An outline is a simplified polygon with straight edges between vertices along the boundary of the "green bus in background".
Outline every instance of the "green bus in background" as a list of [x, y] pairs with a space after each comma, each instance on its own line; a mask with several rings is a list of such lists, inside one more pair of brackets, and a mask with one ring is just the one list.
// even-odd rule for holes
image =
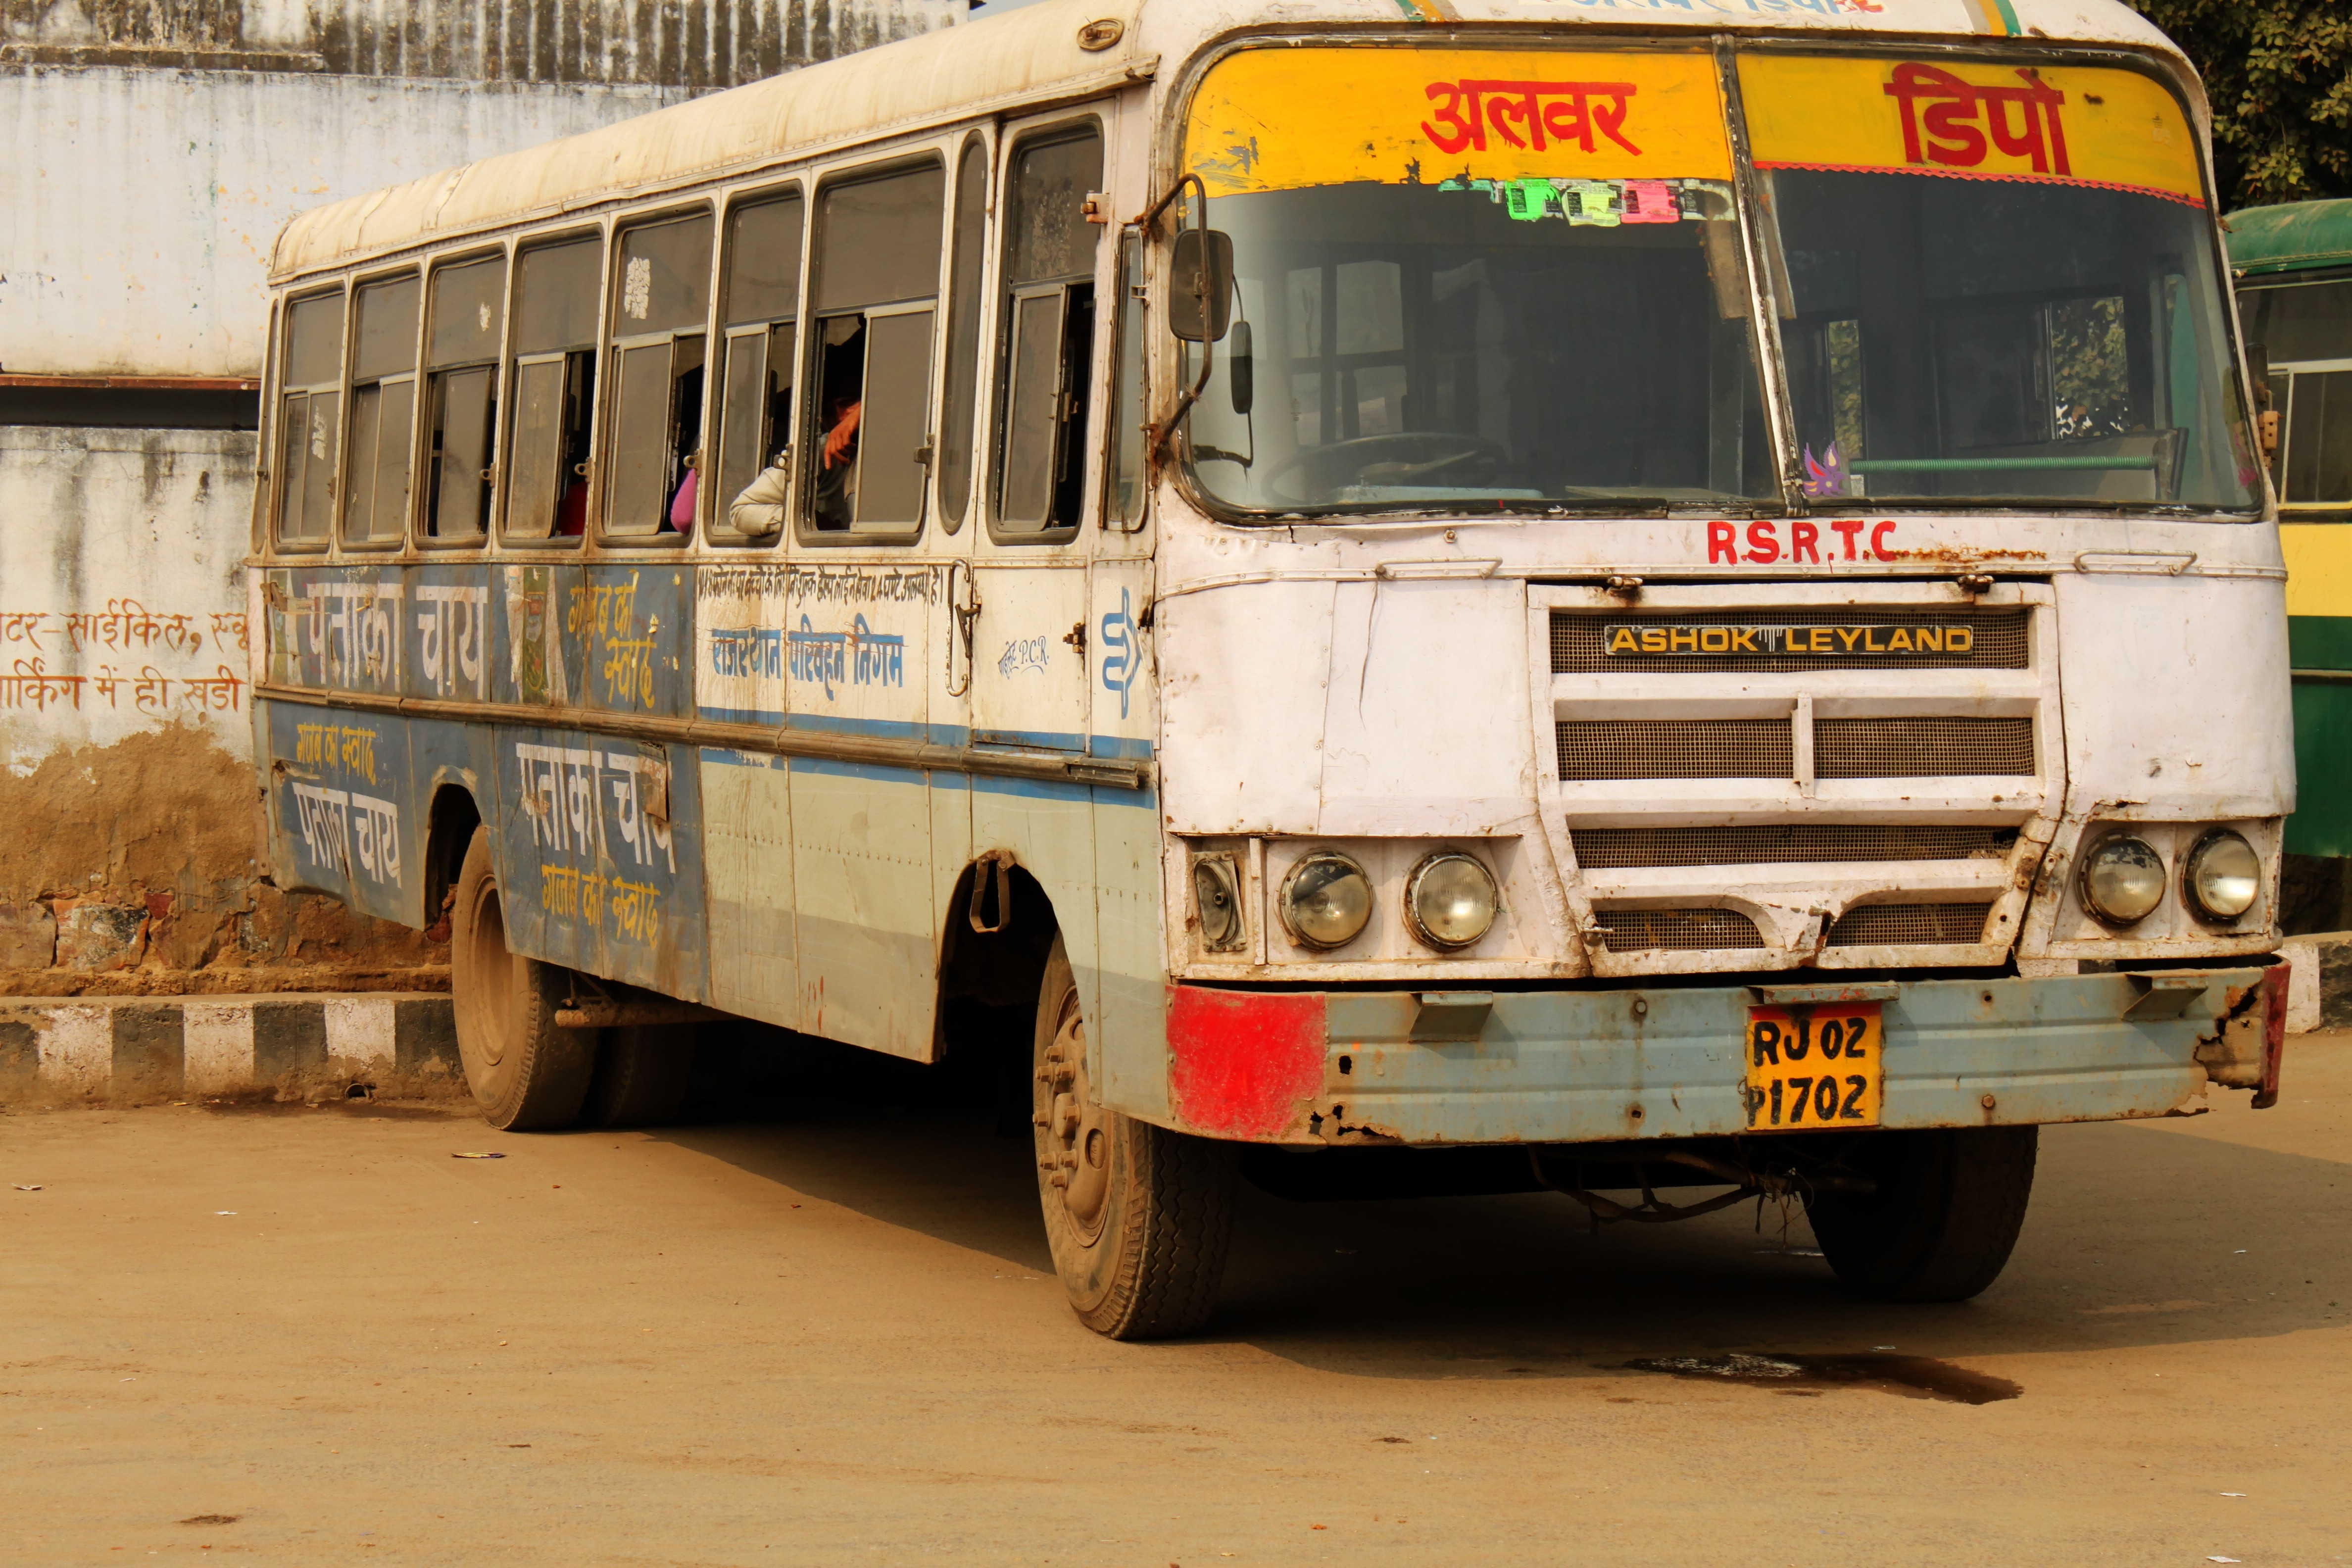
[[2294, 677], [2297, 805], [2286, 826], [2282, 918], [2287, 934], [2352, 929], [2352, 793], [2343, 783], [2352, 747], [2352, 198], [2252, 208], [2229, 217], [2229, 251], [2248, 351], [2258, 387], [2266, 374], [2270, 402], [2263, 416], [2263, 440], [2279, 503]]

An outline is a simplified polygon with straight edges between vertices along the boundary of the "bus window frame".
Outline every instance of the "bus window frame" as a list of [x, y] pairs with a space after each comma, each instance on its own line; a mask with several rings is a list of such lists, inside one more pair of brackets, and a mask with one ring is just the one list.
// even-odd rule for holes
[[[1151, 520], [1153, 487], [1150, 481], [1151, 337], [1148, 262], [1150, 249], [1148, 237], [1130, 226], [1121, 226], [1111, 234], [1111, 271], [1116, 281], [1107, 321], [1100, 305], [1097, 312], [1098, 327], [1106, 331], [1107, 370], [1102, 378], [1102, 429], [1097, 443], [1100, 470], [1096, 500], [1097, 529], [1108, 532], [1131, 535], [1145, 532]], [[1123, 422], [1134, 430], [1137, 441], [1135, 512], [1131, 518], [1116, 514], [1114, 494], [1121, 475]], [[1130, 321], [1138, 328], [1130, 367], [1128, 331]], [[1129, 371], [1134, 376], [1134, 399], [1128, 402]]]
[[1101, 156], [1097, 180], [1108, 186], [1116, 166], [1109, 121], [1099, 108], [1088, 107], [1003, 127], [996, 140], [991, 223], [993, 231], [984, 287], [986, 382], [980, 398], [982, 437], [977, 445], [974, 482], [990, 543], [1002, 547], [1063, 546], [1083, 536], [1090, 521], [1099, 527], [1105, 516], [1101, 491], [1108, 468], [1099, 459], [1108, 403], [1115, 395], [1105, 377], [1107, 342], [1104, 305], [1107, 257], [1117, 258], [1118, 225], [1086, 222], [1097, 233], [1090, 285], [1094, 291], [1092, 338], [1083, 375], [1087, 398], [1085, 424], [1061, 438], [1075, 447], [1082, 467], [1078, 485], [1078, 516], [1068, 524], [1045, 529], [1007, 529], [1003, 522], [1001, 481], [1007, 452], [1013, 373], [1013, 356], [1019, 303], [1045, 292], [1060, 292], [1062, 327], [1066, 332], [1072, 279], [1055, 283], [1007, 284], [1013, 237], [1007, 212], [1015, 198], [1013, 161], [1029, 150], [1092, 132]]
[[[736, 339], [772, 335], [778, 327], [789, 325], [794, 332], [793, 370], [797, 379], [805, 362], [803, 323], [808, 308], [815, 208], [808, 180], [797, 173], [784, 180], [724, 192], [719, 206], [705, 368], [705, 447], [713, 478], [723, 475], [725, 461], [726, 382]], [[732, 323], [727, 318], [727, 292], [731, 284], [735, 261], [732, 226], [740, 210], [797, 198], [801, 207], [801, 259], [791, 316]], [[728, 521], [734, 497], [715, 498], [698, 481], [697, 542], [724, 551], [781, 550], [791, 531], [783, 526], [768, 535], [745, 535], [735, 531]], [[784, 517], [792, 519], [800, 501], [798, 436], [804, 386], [795, 379], [790, 426], [781, 433], [789, 450]], [[758, 477], [776, 447], [777, 430], [767, 428]]]
[[[994, 317], [995, 237], [1002, 193], [997, 179], [1003, 138], [992, 124], [970, 127], [955, 138], [947, 205], [947, 274], [942, 302], [938, 431], [934, 481], [939, 492], [940, 529], [948, 536], [957, 535], [977, 510], [985, 510], [985, 474], [988, 468], [988, 373], [993, 359], [991, 350]], [[942, 474], [950, 436], [949, 408], [959, 333], [965, 325], [956, 290], [967, 264], [971, 275], [970, 369], [972, 384], [961, 433], [964, 440], [964, 491], [960, 508], [949, 510]], [[957, 225], [964, 195], [965, 163], [975, 148], [980, 153], [981, 223], [971, 258], [965, 258]]]
[[278, 416], [276, 412], [277, 385], [283, 375], [278, 335], [282, 327], [284, 295], [273, 292], [269, 298], [261, 383], [261, 401], [256, 432], [257, 480], [248, 509], [248, 562], [266, 562], [275, 555], [274, 504], [277, 465], [273, 459]]
[[[605, 550], [671, 552], [696, 544], [702, 536], [706, 500], [699, 475], [710, 439], [711, 384], [710, 366], [719, 257], [724, 247], [719, 193], [714, 189], [687, 200], [670, 196], [656, 205], [613, 213], [606, 220], [604, 248], [604, 283], [599, 300], [599, 370], [592, 438], [590, 517], [583, 536]], [[621, 456], [616, 432], [624, 353], [667, 340], [672, 350], [671, 386], [675, 388], [677, 341], [682, 337], [699, 337], [704, 357], [698, 446], [688, 460], [697, 473], [696, 516], [688, 532], [614, 533], [611, 528], [614, 469]], [[705, 274], [705, 309], [698, 326], [623, 335], [614, 330], [621, 247], [633, 231], [698, 216], [709, 218], [713, 226]]]
[[[880, 548], [910, 549], [920, 544], [938, 515], [938, 438], [943, 376], [943, 319], [948, 302], [955, 167], [965, 127], [953, 127], [877, 154], [871, 150], [808, 170], [800, 317], [796, 323], [798, 362], [790, 527], [794, 549]], [[820, 220], [826, 195], [837, 187], [882, 180], [927, 168], [938, 169], [941, 178], [939, 261], [931, 294], [856, 308], [866, 319], [928, 310], [933, 317], [932, 344], [924, 405], [931, 441], [914, 524], [904, 530], [819, 530], [814, 522], [814, 468], [824, 446], [822, 399], [823, 317], [817, 310], [824, 232]], [[858, 455], [861, 469], [866, 448], [861, 439]]]
[[[2339, 374], [2352, 367], [2352, 360], [2289, 360], [2272, 357], [2267, 361], [2271, 380], [2285, 379], [2287, 396], [2273, 395], [2272, 408], [2279, 415], [2279, 443], [2274, 458], [2261, 463], [2282, 523], [2325, 524], [2352, 522], [2352, 500], [2332, 501], [2290, 500], [2285, 489], [2289, 456], [2293, 447], [2292, 395], [2294, 380], [2302, 374]], [[2232, 276], [2232, 306], [2241, 337], [2248, 337], [2243, 317], [2247, 295], [2299, 287], [2336, 284], [2352, 290], [2352, 268], [2338, 263], [2280, 268], [2244, 277]]]
[[[529, 236], [509, 232], [489, 244], [454, 250], [430, 258], [420, 321], [418, 426], [422, 455], [430, 458], [431, 376], [456, 371], [489, 367], [494, 400], [505, 395], [505, 372], [511, 359], [515, 269], [518, 245]], [[468, 360], [447, 365], [429, 365], [433, 310], [441, 275], [453, 268], [494, 259], [501, 264], [501, 318], [495, 358], [488, 361]], [[443, 539], [430, 533], [429, 483], [412, 506], [415, 548], [438, 554], [463, 552], [486, 552], [499, 531], [505, 479], [502, 410], [495, 405], [488, 425], [488, 507], [479, 533], [457, 539]]]
[[[330, 555], [341, 533], [341, 467], [344, 455], [349, 403], [348, 376], [352, 347], [353, 296], [348, 275], [299, 292], [289, 291], [283, 298], [273, 338], [277, 369], [270, 412], [273, 446], [268, 449], [271, 478], [268, 535], [276, 552], [308, 557]], [[309, 400], [323, 394], [339, 399], [325, 500], [325, 530], [315, 538], [289, 539], [286, 531], [289, 475], [283, 459], [288, 398], [299, 395]], [[332, 297], [341, 300], [341, 312], [333, 380], [297, 384], [289, 382], [290, 338], [299, 306]]]
[[337, 508], [336, 532], [338, 549], [376, 555], [399, 552], [408, 547], [419, 500], [417, 458], [422, 424], [427, 287], [425, 268], [415, 260], [380, 271], [352, 275], [348, 280], [350, 299], [344, 374], [343, 441], [346, 465], [354, 448], [359, 386], [355, 380], [360, 296], [365, 289], [415, 279], [418, 286], [416, 317], [409, 370], [375, 378], [367, 384], [378, 388], [404, 384], [410, 396], [408, 478], [405, 506], [397, 531], [389, 536], [352, 537], [350, 531], [352, 479], [347, 479]]
[[603, 323], [611, 291], [612, 224], [604, 221], [519, 231], [508, 236], [509, 256], [507, 291], [508, 319], [501, 346], [499, 425], [509, 426], [522, 415], [519, 392], [525, 363], [567, 359], [579, 349], [524, 352], [519, 349], [519, 324], [513, 318], [520, 302], [520, 276], [523, 258], [527, 251], [589, 240], [598, 245], [599, 281], [594, 308], [599, 327], [588, 349], [593, 397], [589, 412], [587, 525], [581, 535], [517, 535], [509, 531], [510, 429], [501, 429], [494, 476], [491, 529], [499, 552], [546, 551], [566, 559], [578, 557], [591, 535], [603, 496], [601, 407], [607, 368]]

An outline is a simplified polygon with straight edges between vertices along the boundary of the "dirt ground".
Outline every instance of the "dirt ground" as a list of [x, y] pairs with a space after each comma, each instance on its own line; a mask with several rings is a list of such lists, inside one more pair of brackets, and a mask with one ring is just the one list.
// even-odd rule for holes
[[[0, 1563], [109, 1565], [154, 1556], [310, 1564], [2157, 1564], [2352, 1563], [2352, 1037], [2296, 1040], [2281, 1107], [2255, 1113], [2235, 1094], [2201, 1119], [2047, 1130], [2033, 1212], [2007, 1276], [1972, 1304], [1891, 1310], [1843, 1296], [1805, 1234], [1744, 1207], [1679, 1226], [1589, 1228], [1557, 1195], [1301, 1205], [1249, 1193], [1223, 1309], [1207, 1335], [1181, 1344], [1116, 1345], [1076, 1324], [1045, 1263], [1026, 1147], [899, 1074], [806, 1094], [743, 1093], [698, 1124], [658, 1133], [502, 1136], [467, 1116], [387, 1107], [61, 1111], [0, 1116]], [[1635, 1360], [1732, 1354], [1861, 1356], [1864, 1380], [1726, 1381], [1636, 1369]], [[1926, 1356], [1963, 1388], [2018, 1394], [1968, 1404], [1886, 1381]]]

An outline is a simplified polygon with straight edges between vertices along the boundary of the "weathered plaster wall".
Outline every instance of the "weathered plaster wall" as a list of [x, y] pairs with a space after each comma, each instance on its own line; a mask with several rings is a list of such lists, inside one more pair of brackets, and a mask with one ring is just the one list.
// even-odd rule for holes
[[[144, 988], [180, 972], [329, 967], [341, 984], [441, 960], [416, 934], [351, 916], [332, 903], [280, 894], [257, 875], [242, 566], [254, 473], [254, 437], [248, 432], [0, 426], [0, 992]], [[37, 980], [5, 971], [70, 971]]]
[[0, 139], [11, 151], [0, 163], [0, 370], [19, 374], [257, 375], [267, 328], [265, 269], [277, 232], [296, 211], [634, 115], [683, 98], [683, 91], [647, 87], [583, 88], [236, 72], [43, 68], [0, 72]]

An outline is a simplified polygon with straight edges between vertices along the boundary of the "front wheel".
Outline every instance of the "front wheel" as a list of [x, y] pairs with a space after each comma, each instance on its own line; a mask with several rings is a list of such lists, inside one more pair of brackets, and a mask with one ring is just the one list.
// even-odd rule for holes
[[572, 1125], [588, 1091], [595, 1059], [595, 1030], [559, 1028], [553, 1019], [569, 990], [568, 973], [558, 966], [511, 952], [507, 944], [501, 898], [487, 827], [478, 827], [463, 859], [453, 914], [452, 952], [453, 1005], [459, 1049], [467, 1081], [488, 1122], [504, 1131], [542, 1131]]
[[1204, 1324], [1213, 1306], [1230, 1243], [1235, 1165], [1232, 1147], [1160, 1128], [1103, 1108], [1093, 1085], [1080, 999], [1062, 940], [1055, 938], [1041, 987], [1034, 1045], [1033, 1120], [1040, 1194], [1050, 1248], [1073, 1308], [1086, 1326], [1114, 1339], [1144, 1339], [1187, 1333]]
[[1841, 1135], [1842, 1162], [1869, 1175], [1876, 1184], [1872, 1193], [1818, 1193], [1807, 1203], [1808, 1214], [1823, 1254], [1843, 1282], [1861, 1294], [1893, 1302], [1948, 1302], [1967, 1300], [1985, 1290], [2002, 1271], [2022, 1226], [2035, 1172], [2038, 1128], [2025, 1126], [1896, 1131]]

